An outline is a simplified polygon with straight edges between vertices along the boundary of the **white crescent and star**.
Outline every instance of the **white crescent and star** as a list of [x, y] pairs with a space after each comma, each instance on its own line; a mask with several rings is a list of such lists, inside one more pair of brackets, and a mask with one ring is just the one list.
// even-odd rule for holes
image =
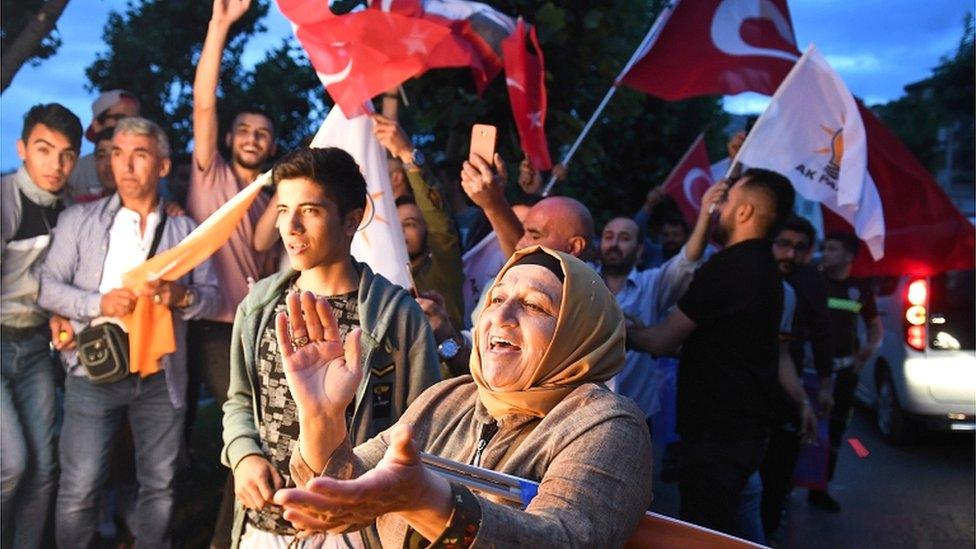
[[790, 23], [780, 9], [770, 0], [722, 0], [712, 16], [710, 29], [712, 40], [717, 49], [728, 55], [737, 56], [762, 56], [792, 61], [796, 61], [799, 57], [792, 53], [778, 49], [757, 47], [746, 43], [741, 36], [741, 26], [746, 20], [755, 19], [766, 20], [772, 23], [779, 35], [787, 42], [793, 43], [794, 39]]
[[699, 167], [695, 167], [687, 172], [683, 180], [683, 191], [687, 202], [697, 209], [701, 208], [700, 199], [694, 194], [694, 184], [699, 180], [705, 180], [710, 187], [714, 182], [710, 174], [705, 170]]

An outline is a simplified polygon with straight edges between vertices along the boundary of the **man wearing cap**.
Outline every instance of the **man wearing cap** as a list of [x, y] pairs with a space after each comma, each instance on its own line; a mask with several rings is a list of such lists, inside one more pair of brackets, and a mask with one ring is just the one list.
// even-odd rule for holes
[[[273, 121], [265, 113], [252, 109], [237, 113], [223, 139], [230, 152], [230, 158], [225, 160], [218, 152], [219, 131], [216, 93], [222, 55], [230, 27], [247, 11], [250, 1], [218, 2], [213, 2], [213, 10], [197, 68], [194, 83], [193, 131], [194, 143], [191, 178], [187, 196], [187, 211], [199, 224], [262, 173], [263, 166], [275, 152]], [[269, 204], [269, 198], [261, 193], [254, 202], [228, 241], [213, 257], [223, 304], [216, 312], [194, 323], [189, 332], [190, 373], [201, 378], [220, 404], [226, 401], [230, 380], [230, 360], [231, 336], [236, 309], [249, 291], [249, 284], [277, 271], [273, 252], [258, 252], [253, 248], [254, 228]], [[233, 483], [229, 480], [211, 546], [229, 548], [233, 509]]]
[[[113, 127], [123, 118], [140, 116], [140, 102], [131, 92], [119, 89], [102, 92], [92, 105], [92, 120], [85, 132], [85, 137], [91, 142], [97, 144], [97, 137], [100, 132]], [[68, 180], [67, 200], [71, 203], [79, 203], [90, 202], [106, 196], [106, 190], [99, 176], [95, 155], [94, 153], [80, 157]]]

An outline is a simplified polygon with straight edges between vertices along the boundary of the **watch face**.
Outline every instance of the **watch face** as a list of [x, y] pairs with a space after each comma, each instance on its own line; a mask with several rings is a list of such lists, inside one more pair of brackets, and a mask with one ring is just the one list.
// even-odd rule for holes
[[456, 341], [452, 339], [447, 339], [439, 345], [438, 350], [439, 355], [445, 360], [449, 360], [456, 356], [460, 348]]

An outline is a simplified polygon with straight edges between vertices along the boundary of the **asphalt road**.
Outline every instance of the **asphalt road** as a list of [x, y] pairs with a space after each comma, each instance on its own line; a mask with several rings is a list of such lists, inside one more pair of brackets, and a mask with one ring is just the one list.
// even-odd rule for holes
[[[840, 514], [828, 513], [807, 505], [805, 489], [794, 490], [787, 520], [777, 540], [772, 541], [777, 547], [792, 549], [821, 548], [973, 548], [976, 543], [976, 473], [974, 469], [974, 439], [972, 435], [959, 433], [926, 435], [911, 445], [900, 447], [887, 446], [880, 438], [873, 424], [873, 412], [858, 408], [845, 437], [858, 439], [870, 453], [865, 458], [859, 458], [848, 443], [842, 450], [835, 480], [830, 491], [843, 504]], [[676, 517], [678, 507], [677, 485], [660, 483], [656, 478], [653, 511]]]

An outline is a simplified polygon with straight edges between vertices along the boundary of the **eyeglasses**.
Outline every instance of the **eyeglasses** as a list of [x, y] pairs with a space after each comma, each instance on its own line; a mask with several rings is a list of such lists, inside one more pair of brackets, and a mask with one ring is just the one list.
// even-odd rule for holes
[[810, 247], [807, 243], [803, 242], [795, 242], [787, 238], [780, 238], [773, 241], [774, 246], [784, 249], [787, 248], [792, 248], [795, 252], [800, 253], [804, 253], [808, 251]]

